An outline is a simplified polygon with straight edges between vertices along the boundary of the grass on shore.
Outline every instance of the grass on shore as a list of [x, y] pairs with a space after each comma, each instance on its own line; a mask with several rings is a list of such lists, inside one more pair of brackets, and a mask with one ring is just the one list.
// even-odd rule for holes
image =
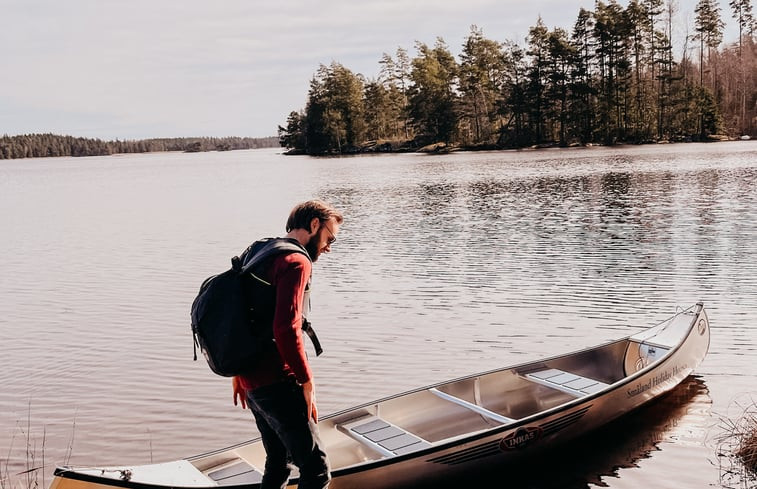
[[754, 413], [751, 413], [748, 421], [749, 425], [749, 429], [746, 433], [740, 434], [741, 438], [739, 447], [736, 454], [742, 461], [746, 468], [757, 475], [757, 418]]
[[[7, 455], [4, 459], [0, 457], [0, 489], [47, 489], [47, 482], [45, 476], [47, 468], [45, 457], [47, 432], [45, 426], [42, 427], [41, 441], [32, 434], [31, 411], [31, 404], [30, 402], [25, 422], [18, 421], [17, 427], [25, 446], [19, 449], [23, 454], [23, 469], [18, 472], [11, 473], [10, 461], [14, 452], [14, 443], [17, 439], [17, 433], [11, 437]], [[68, 464], [72, 452], [75, 429], [75, 418], [70, 441], [65, 454], [64, 465]]]
[[735, 416], [721, 418], [722, 435], [718, 437], [718, 454], [720, 465], [720, 475], [721, 483], [724, 488], [745, 488], [749, 489], [757, 487], [757, 403], [752, 399], [747, 403], [734, 403], [739, 410]]
[[10, 473], [10, 461], [16, 439], [15, 433], [11, 439], [7, 456], [4, 461], [0, 458], [0, 489], [14, 489], [22, 487], [28, 489], [45, 489], [44, 471], [45, 463], [44, 455], [45, 451], [46, 432], [44, 428], [42, 436], [41, 445], [38, 450], [37, 441], [31, 434], [31, 416], [29, 412], [27, 416], [26, 425], [18, 424], [18, 427], [25, 441], [25, 445], [24, 449], [25, 457], [24, 470], [13, 474]]

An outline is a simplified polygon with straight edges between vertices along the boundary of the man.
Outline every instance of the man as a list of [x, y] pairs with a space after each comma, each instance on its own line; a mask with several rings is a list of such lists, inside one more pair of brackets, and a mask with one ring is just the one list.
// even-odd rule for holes
[[301, 253], [279, 254], [262, 265], [263, 279], [275, 288], [275, 304], [270, 305], [273, 310], [273, 335], [275, 346], [250, 373], [232, 379], [234, 405], [240, 401], [243, 408], [249, 407], [253, 414], [266, 451], [266, 461], [262, 485], [263, 489], [286, 487], [290, 474], [289, 461], [298, 467], [300, 474], [299, 489], [324, 488], [329, 485], [330, 475], [329, 463], [318, 434], [314, 384], [303, 341], [303, 317], [308, 306], [305, 298], [311, 274], [311, 259], [314, 263], [322, 253], [328, 253], [337, 236], [343, 217], [337, 210], [321, 201], [311, 200], [297, 205], [291, 212], [286, 225], [287, 238], [295, 240], [307, 250], [310, 260]]

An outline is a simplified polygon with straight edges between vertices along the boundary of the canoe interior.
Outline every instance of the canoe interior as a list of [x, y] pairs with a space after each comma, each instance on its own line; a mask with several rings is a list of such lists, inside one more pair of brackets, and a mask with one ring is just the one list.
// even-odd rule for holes
[[598, 388], [603, 388], [625, 377], [623, 358], [629, 345], [629, 341], [620, 341], [570, 357], [513, 369], [501, 370], [440, 385], [387, 400], [325, 420], [321, 427], [321, 433], [329, 450], [329, 455], [335, 468], [393, 455], [377, 449], [365, 451], [364, 446], [371, 446], [348, 429], [362, 419], [379, 419], [418, 438], [419, 442], [408, 445], [399, 450], [387, 450], [397, 455], [423, 447], [424, 441], [431, 445], [443, 443], [478, 432], [514, 422], [559, 406], [591, 393], [549, 383], [549, 379], [540, 379], [532, 375], [540, 372], [567, 373], [577, 381], [574, 385], [589, 384]]

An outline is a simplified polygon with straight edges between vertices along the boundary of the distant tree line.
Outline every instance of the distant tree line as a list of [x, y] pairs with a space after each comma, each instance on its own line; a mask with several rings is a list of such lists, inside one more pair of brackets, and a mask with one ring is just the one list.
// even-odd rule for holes
[[[751, 0], [731, 0], [730, 6], [739, 28], [739, 41], [721, 49], [724, 24], [717, 0], [697, 0], [694, 25], [685, 27], [691, 33], [674, 40], [675, 0], [631, 0], [625, 8], [616, 1], [596, 1], [594, 12], [581, 8], [571, 31], [547, 28], [540, 18], [530, 30], [524, 47], [512, 41], [499, 42], [485, 37], [480, 28], [473, 25], [457, 60], [441, 37], [432, 46], [416, 42], [417, 55], [413, 58], [401, 47], [395, 55], [383, 54], [377, 79], [368, 79], [337, 62], [321, 66], [312, 78], [304, 110], [289, 113], [285, 127], [279, 126], [280, 144], [297, 152], [321, 154], [418, 147], [439, 142], [475, 148], [508, 148], [548, 145], [638, 143], [659, 141], [703, 140], [715, 134], [754, 135], [757, 130], [757, 56]], [[681, 57], [674, 56], [674, 43], [682, 49]]]
[[172, 138], [114, 141], [48, 134], [27, 134], [29, 135], [5, 136], [0, 137], [0, 159], [28, 158], [66, 156], [92, 156], [118, 154], [175, 151], [191, 152], [210, 151], [222, 151], [268, 147], [278, 147], [277, 137], [259, 138], [233, 137]]

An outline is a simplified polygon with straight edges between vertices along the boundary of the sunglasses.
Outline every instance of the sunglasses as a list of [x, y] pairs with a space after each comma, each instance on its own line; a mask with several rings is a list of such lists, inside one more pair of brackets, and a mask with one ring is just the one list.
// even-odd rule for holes
[[336, 237], [335, 236], [329, 227], [324, 223], [322, 227], [326, 229], [330, 235], [327, 239], [327, 245], [331, 245], [332, 244], [336, 241]]

